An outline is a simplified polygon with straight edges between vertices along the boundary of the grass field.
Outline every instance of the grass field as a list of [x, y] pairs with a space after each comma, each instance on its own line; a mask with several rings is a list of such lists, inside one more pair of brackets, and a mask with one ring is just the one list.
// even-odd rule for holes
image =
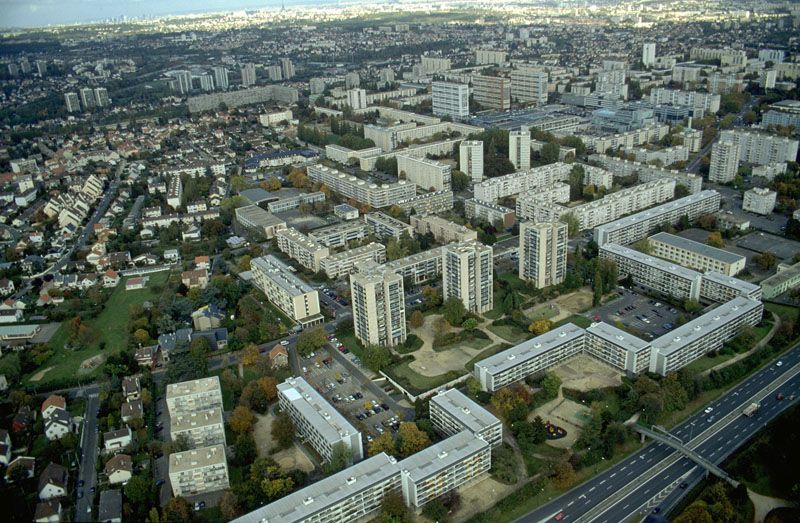
[[[147, 301], [157, 301], [160, 297], [152, 292], [152, 285], [160, 285], [168, 293], [166, 284], [170, 273], [162, 272], [149, 275], [148, 285], [145, 289], [125, 291], [124, 280], [116, 287], [106, 303], [102, 312], [95, 318], [86, 321], [98, 337], [91, 345], [74, 350], [65, 348], [69, 335], [64, 321], [48, 344], [53, 349], [54, 355], [41, 367], [50, 368], [39, 381], [30, 381], [30, 376], [25, 380], [29, 384], [45, 384], [50, 381], [67, 379], [79, 375], [83, 376], [98, 373], [99, 367], [90, 370], [80, 368], [82, 362], [101, 353], [112, 354], [127, 348], [129, 343], [128, 318], [129, 307], [136, 304], [140, 305]], [[100, 343], [105, 341], [105, 348], [101, 352]]]
[[408, 385], [412, 388], [411, 393], [414, 394], [432, 389], [444, 384], [466, 373], [464, 372], [460, 373], [455, 371], [450, 372], [436, 376], [427, 377], [419, 374], [410, 368], [408, 362], [403, 362], [390, 369], [387, 373], [392, 377], [397, 377], [402, 385]]
[[537, 309], [533, 310], [531, 314], [527, 315], [530, 321], [534, 321], [544, 319], [549, 319], [553, 317], [558, 314], [557, 310], [547, 306], [544, 306]]
[[704, 356], [692, 362], [685, 367], [690, 373], [699, 373], [705, 371], [734, 357], [732, 354], [722, 354], [715, 356]]
[[493, 333], [511, 343], [518, 343], [526, 339], [528, 333], [513, 325], [501, 325], [497, 326], [493, 325], [489, 325], [487, 328]]
[[558, 322], [554, 324], [553, 328], [569, 323], [573, 323], [578, 326], [582, 328], [587, 328], [591, 325], [592, 321], [584, 316], [576, 314], [563, 319]]
[[511, 345], [507, 344], [495, 344], [474, 357], [465, 364], [465, 369], [469, 372], [473, 372], [474, 364], [477, 362], [511, 347]]

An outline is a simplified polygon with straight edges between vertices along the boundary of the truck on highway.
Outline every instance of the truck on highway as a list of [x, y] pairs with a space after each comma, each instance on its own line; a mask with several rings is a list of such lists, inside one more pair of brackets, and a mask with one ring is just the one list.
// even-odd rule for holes
[[756, 413], [760, 406], [760, 404], [756, 402], [753, 402], [743, 408], [742, 414], [749, 417]]

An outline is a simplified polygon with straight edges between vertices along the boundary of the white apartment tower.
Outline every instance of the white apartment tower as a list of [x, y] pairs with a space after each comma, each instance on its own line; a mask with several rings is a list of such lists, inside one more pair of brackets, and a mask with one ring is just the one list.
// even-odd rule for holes
[[531, 142], [530, 133], [525, 126], [521, 130], [509, 132], [509, 158], [516, 171], [522, 171], [530, 169]]
[[650, 67], [655, 64], [656, 54], [656, 43], [643, 43], [642, 58], [642, 62], [645, 67]]
[[65, 102], [66, 108], [68, 112], [75, 112], [80, 111], [80, 100], [78, 94], [73, 92], [65, 93]]
[[212, 68], [214, 76], [214, 83], [217, 89], [224, 90], [228, 88], [229, 86], [228, 72], [225, 66], [216, 66]]
[[82, 105], [85, 110], [95, 107], [95, 98], [93, 88], [83, 88], [79, 90]]
[[459, 169], [467, 175], [473, 183], [479, 183], [483, 180], [484, 168], [483, 141], [469, 141], [465, 140], [460, 143], [459, 150]]
[[533, 281], [537, 288], [544, 288], [559, 284], [564, 281], [567, 269], [567, 247], [568, 231], [567, 224], [560, 222], [544, 222], [538, 223], [522, 222], [520, 227], [519, 244], [519, 277], [523, 279]]
[[449, 116], [455, 120], [460, 120], [466, 118], [469, 114], [469, 86], [464, 84], [437, 81], [432, 83], [432, 106], [433, 114], [437, 116]]
[[491, 310], [493, 306], [493, 249], [476, 241], [447, 244], [443, 249], [443, 259], [442, 263], [443, 277], [443, 299], [455, 297], [461, 300], [468, 312], [481, 313]]
[[539, 68], [527, 66], [521, 66], [511, 72], [511, 97], [513, 101], [520, 103], [532, 103], [537, 106], [547, 104], [548, 92], [548, 74]]
[[280, 61], [283, 79], [288, 80], [294, 77], [295, 73], [295, 68], [291, 59], [287, 58], [281, 58]]
[[350, 285], [354, 328], [356, 336], [364, 345], [395, 346], [404, 342], [407, 337], [403, 277], [390, 270], [373, 263], [363, 263], [359, 269], [359, 273], [351, 275]]
[[739, 149], [739, 145], [732, 142], [719, 141], [713, 145], [709, 170], [709, 181], [717, 183], [727, 183], [733, 181], [737, 173], [740, 153]]
[[256, 84], [256, 69], [255, 64], [251, 63], [245, 63], [241, 68], [241, 74], [242, 82], [241, 82], [244, 87], [248, 87]]
[[353, 110], [363, 109], [367, 107], [367, 93], [365, 89], [351, 89], [347, 91], [347, 96], [348, 104]]

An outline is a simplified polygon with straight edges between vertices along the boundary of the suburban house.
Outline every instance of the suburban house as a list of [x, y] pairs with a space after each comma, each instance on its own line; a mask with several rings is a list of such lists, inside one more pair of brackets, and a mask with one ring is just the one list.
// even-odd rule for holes
[[14, 473], [11, 472], [18, 468], [19, 468], [25, 471], [25, 477], [29, 479], [34, 477], [35, 469], [35, 458], [26, 456], [19, 456], [10, 462], [5, 474], [5, 481], [13, 483]]
[[66, 399], [62, 396], [53, 394], [48, 397], [41, 405], [41, 412], [44, 418], [45, 417], [49, 416], [52, 411], [56, 409], [66, 410]]
[[181, 281], [188, 289], [195, 288], [204, 289], [208, 286], [209, 278], [208, 271], [205, 269], [195, 269], [197, 270], [184, 271], [181, 275]]
[[211, 350], [218, 350], [226, 347], [228, 342], [228, 332], [226, 328], [218, 328], [199, 332], [193, 332], [191, 338], [192, 342], [201, 337], [206, 338], [209, 342]]
[[103, 275], [103, 286], [107, 288], [111, 288], [115, 287], [119, 284], [120, 278], [119, 274], [115, 271], [109, 268]]
[[101, 492], [100, 496], [98, 516], [98, 520], [103, 523], [122, 523], [122, 495], [120, 489], [109, 489]]
[[288, 364], [288, 352], [286, 348], [282, 345], [278, 344], [270, 350], [268, 355], [272, 368], [286, 367]]
[[0, 295], [7, 296], [15, 292], [15, 287], [14, 282], [6, 278], [2, 278], [0, 281]]
[[127, 423], [134, 419], [139, 418], [143, 418], [143, 404], [141, 399], [134, 399], [121, 404], [121, 418], [123, 422]]
[[205, 255], [201, 256], [196, 256], [194, 261], [196, 269], [203, 269], [210, 270], [210, 257]]
[[67, 495], [67, 488], [68, 472], [66, 468], [60, 465], [50, 462], [41, 474], [39, 479], [38, 490], [39, 500], [46, 500]]
[[216, 328], [218, 328], [224, 318], [224, 312], [215, 305], [213, 303], [202, 307], [191, 314], [195, 330], [204, 331]]
[[37, 503], [34, 515], [34, 521], [37, 523], [57, 523], [60, 521], [62, 508], [59, 499], [48, 499], [48, 500]]
[[129, 426], [122, 429], [110, 431], [103, 434], [104, 446], [105, 450], [111, 452], [115, 452], [123, 449], [132, 443], [132, 438], [133, 434]]
[[164, 251], [163, 257], [165, 261], [170, 262], [176, 262], [180, 260], [180, 255], [177, 249], [169, 249]]
[[8, 466], [11, 459], [12, 444], [10, 438], [8, 431], [4, 429], [0, 429], [0, 463], [4, 466]]
[[24, 430], [26, 430], [31, 427], [35, 419], [34, 412], [28, 406], [24, 405], [19, 408], [19, 409], [12, 422], [12, 432], [18, 432]]
[[138, 376], [131, 377], [127, 377], [123, 378], [122, 383], [122, 391], [124, 395], [127, 400], [135, 399], [139, 399], [141, 391], [140, 381]]
[[49, 441], [54, 441], [59, 439], [70, 432], [71, 420], [69, 413], [65, 409], [55, 408], [47, 416], [43, 416], [44, 428], [45, 435]]
[[125, 288], [126, 291], [145, 289], [148, 279], [147, 277], [131, 277], [126, 281]]
[[131, 478], [133, 470], [132, 460], [130, 456], [126, 454], [118, 454], [109, 460], [106, 464], [104, 471], [110, 484], [114, 485], [119, 484], [125, 484]]
[[152, 346], [142, 347], [136, 348], [134, 357], [140, 366], [149, 367], [153, 367], [157, 360], [157, 354], [158, 348], [157, 344]]

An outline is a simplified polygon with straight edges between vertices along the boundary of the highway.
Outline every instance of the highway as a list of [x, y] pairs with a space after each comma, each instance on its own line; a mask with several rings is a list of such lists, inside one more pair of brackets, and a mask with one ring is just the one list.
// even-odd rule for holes
[[[562, 495], [522, 517], [517, 521], [529, 523], [560, 520], [587, 523], [591, 521], [606, 522], [624, 521], [643, 510], [658, 507], [662, 513], [672, 507], [704, 476], [704, 472], [673, 449], [663, 444], [651, 442], [622, 461]], [[784, 385], [759, 395], [765, 398], [758, 413], [750, 418], [740, 415], [741, 409], [755, 395], [774, 382], [779, 381], [796, 372], [794, 366], [800, 363], [800, 344], [781, 356], [783, 364], [780, 368], [772, 363], [757, 372], [711, 404], [713, 411], [709, 414], [698, 412], [671, 430], [672, 434], [679, 437], [698, 453], [716, 464], [720, 463], [761, 428], [796, 401], [775, 400], [775, 390], [783, 392], [787, 396], [800, 392], [800, 378], [796, 374]], [[680, 488], [681, 483], [687, 483], [686, 488]]]

